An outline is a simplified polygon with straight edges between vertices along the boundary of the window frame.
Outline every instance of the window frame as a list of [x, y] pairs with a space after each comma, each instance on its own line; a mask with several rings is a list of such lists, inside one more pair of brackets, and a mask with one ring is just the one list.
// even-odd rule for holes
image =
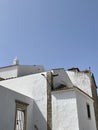
[[86, 104], [87, 115], [88, 119], [91, 119], [91, 110], [90, 105], [91, 104], [87, 103]]
[[27, 118], [27, 108], [28, 104], [17, 100], [15, 102], [16, 106], [15, 110], [16, 108], [15, 116], [15, 125], [14, 130], [16, 130], [17, 118], [17, 112], [18, 110], [23, 112], [24, 114], [24, 123], [23, 130], [26, 130]]

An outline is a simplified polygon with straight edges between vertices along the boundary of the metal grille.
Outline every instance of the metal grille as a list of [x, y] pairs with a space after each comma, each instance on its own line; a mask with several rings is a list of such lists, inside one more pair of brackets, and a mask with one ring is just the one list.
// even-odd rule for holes
[[25, 115], [25, 111], [23, 110], [17, 110], [16, 121], [16, 130], [24, 130], [24, 125]]

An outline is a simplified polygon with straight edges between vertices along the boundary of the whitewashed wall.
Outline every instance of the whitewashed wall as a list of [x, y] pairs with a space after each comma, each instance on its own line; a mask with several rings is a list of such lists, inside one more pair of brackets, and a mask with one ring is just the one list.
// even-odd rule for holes
[[[12, 90], [22, 94], [31, 98], [35, 100], [34, 109], [34, 114], [33, 116], [35, 125], [37, 125], [38, 129], [41, 130], [46, 130], [47, 128], [47, 122], [46, 124], [47, 120], [47, 83], [45, 77], [41, 75], [41, 73], [37, 74], [35, 74], [21, 77], [13, 79], [2, 81], [0, 81], [0, 85], [1, 85]], [[44, 74], [46, 74], [45, 72]]]
[[[94, 108], [93, 104], [93, 100], [91, 99], [87, 96], [82, 93], [78, 90], [76, 89], [77, 104], [78, 113], [79, 123], [79, 130], [96, 130], [95, 117]], [[87, 103], [90, 105], [91, 119], [88, 118], [87, 111], [87, 106], [86, 108]]]
[[71, 90], [62, 90], [64, 91], [59, 90], [61, 91], [56, 91], [52, 92], [52, 128], [53, 126], [52, 130], [79, 130], [78, 121], [77, 109], [76, 98], [75, 91]]
[[6, 67], [0, 68], [0, 77], [5, 79], [10, 78], [17, 77], [18, 72], [17, 68], [19, 67], [13, 65], [13, 66]]
[[[84, 130], [98, 130], [96, 129], [95, 116], [93, 102], [93, 100], [89, 97], [83, 93], [79, 90], [75, 88], [76, 89], [70, 90], [64, 90], [56, 91], [52, 92], [52, 124], [53, 130]], [[91, 114], [91, 119], [88, 118], [87, 113], [87, 106], [86, 108], [87, 102], [90, 106]]]
[[64, 85], [68, 87], [73, 87], [73, 83], [72, 85], [70, 78], [69, 80], [68, 74], [65, 72], [64, 68], [61, 68], [57, 69], [53, 69], [53, 71], [52, 71], [54, 75], [57, 75], [53, 77], [53, 87], [56, 88], [61, 87], [59, 86]]
[[38, 73], [43, 72], [45, 71], [43, 66], [37, 65], [11, 65], [13, 66], [9, 66], [0, 68], [0, 77], [6, 79], [17, 77], [23, 76], [26, 75]]
[[33, 116], [34, 118], [33, 111], [33, 100], [30, 98], [21, 94], [15, 92], [1, 86], [0, 87], [0, 130], [14, 130], [15, 126], [15, 122], [16, 106], [15, 100], [16, 100], [27, 103], [28, 104], [27, 109], [27, 119], [26, 126], [27, 130], [34, 130], [34, 121]]
[[18, 65], [18, 76], [17, 74], [18, 77], [30, 74], [34, 74], [38, 73], [43, 72], [45, 71], [43, 66], [37, 65]]
[[79, 88], [83, 91], [87, 93], [88, 95], [92, 97], [91, 84], [89, 75], [85, 73], [79, 72], [66, 71], [70, 79], [74, 86], [75, 86]]

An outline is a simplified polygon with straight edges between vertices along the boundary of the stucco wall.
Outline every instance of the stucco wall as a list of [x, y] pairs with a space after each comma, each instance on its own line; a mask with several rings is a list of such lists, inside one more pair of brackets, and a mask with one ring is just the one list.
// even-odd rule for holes
[[18, 77], [30, 74], [34, 74], [38, 73], [43, 72], [45, 71], [43, 66], [35, 65], [18, 65]]
[[53, 126], [52, 130], [79, 130], [78, 121], [77, 109], [76, 100], [76, 96], [74, 91], [72, 90], [65, 90], [61, 91], [62, 90], [58, 91], [52, 92], [52, 128]]
[[32, 99], [21, 94], [19, 94], [15, 92], [1, 86], [0, 87], [0, 130], [14, 130], [15, 126], [15, 121], [16, 105], [15, 100], [16, 100], [27, 103], [28, 104], [27, 109], [27, 117], [26, 126], [27, 130], [34, 130], [34, 123], [33, 118], [34, 120], [33, 109], [33, 101]]
[[82, 72], [78, 72], [66, 71], [70, 79], [74, 86], [78, 87], [79, 88], [83, 91], [87, 93], [88, 95], [92, 97], [91, 84], [89, 74], [84, 73]]
[[[36, 74], [25, 76], [18, 78], [2, 81], [1, 80], [0, 85], [4, 86], [5, 87], [10, 89], [27, 96], [35, 100], [34, 111], [34, 122], [36, 126], [37, 124], [38, 129], [41, 130], [46, 130], [47, 128], [47, 122], [46, 124], [47, 120], [47, 83], [45, 77], [43, 76], [39, 73], [40, 74]], [[46, 75], [46, 73], [43, 74]]]
[[17, 72], [18, 74], [17, 67], [18, 66], [12, 66], [8, 67], [0, 68], [0, 77], [5, 79], [10, 78], [17, 77]]
[[59, 68], [61, 69], [53, 69], [53, 74], [57, 76], [53, 76], [53, 87], [56, 88], [60, 87], [62, 85], [69, 87], [73, 87], [73, 84], [72, 84], [70, 79], [69, 79], [68, 75], [63, 68]]
[[[78, 113], [79, 123], [79, 130], [96, 130], [95, 116], [93, 103], [92, 99], [91, 99], [87, 96], [80, 92], [81, 91], [76, 90], [77, 104]], [[90, 107], [91, 119], [88, 118], [87, 111], [87, 105], [88, 103]]]
[[37, 65], [13, 65], [9, 66], [0, 68], [0, 77], [6, 79], [17, 77], [23, 76], [31, 74], [36, 74], [37, 73], [44, 72], [45, 71], [43, 66]]

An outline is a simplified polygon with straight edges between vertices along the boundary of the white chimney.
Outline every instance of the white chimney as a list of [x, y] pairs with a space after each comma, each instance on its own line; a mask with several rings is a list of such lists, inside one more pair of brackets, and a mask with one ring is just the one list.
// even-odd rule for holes
[[15, 59], [13, 61], [13, 65], [19, 65], [19, 60], [16, 56]]

